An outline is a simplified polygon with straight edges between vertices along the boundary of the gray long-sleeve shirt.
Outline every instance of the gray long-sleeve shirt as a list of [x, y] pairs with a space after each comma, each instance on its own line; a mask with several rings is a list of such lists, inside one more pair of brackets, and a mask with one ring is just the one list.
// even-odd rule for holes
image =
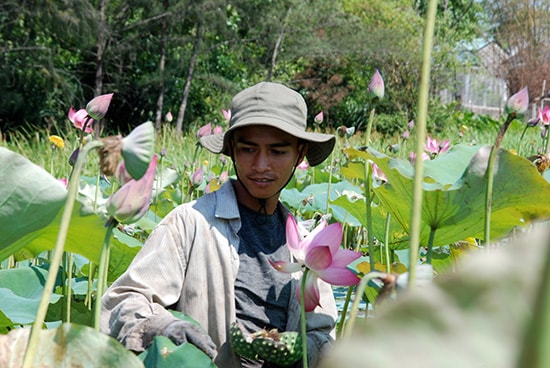
[[[161, 335], [165, 328], [176, 319], [167, 309], [181, 311], [199, 322], [211, 337], [218, 348], [215, 364], [222, 368], [240, 368], [240, 361], [232, 351], [229, 342], [229, 326], [236, 320], [234, 288], [239, 265], [239, 241], [238, 232], [241, 225], [237, 201], [231, 182], [227, 182], [217, 191], [203, 196], [197, 200], [179, 206], [165, 217], [152, 233], [125, 273], [111, 285], [102, 299], [101, 330], [119, 340], [130, 350], [143, 351], [151, 342], [154, 336]], [[319, 286], [321, 295], [320, 306], [306, 316], [307, 328], [308, 360], [313, 367], [322, 348], [333, 341], [337, 310], [331, 286], [319, 280]], [[290, 297], [286, 331], [300, 331], [300, 307], [296, 298]], [[291, 295], [295, 294], [301, 274], [297, 273], [293, 275]]]

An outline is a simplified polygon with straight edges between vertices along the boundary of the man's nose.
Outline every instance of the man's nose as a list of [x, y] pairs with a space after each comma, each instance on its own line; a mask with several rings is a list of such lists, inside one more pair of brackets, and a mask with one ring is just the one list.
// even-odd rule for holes
[[259, 171], [264, 171], [268, 169], [269, 167], [269, 158], [266, 152], [260, 151], [259, 151], [255, 158], [253, 163], [254, 169], [255, 169]]

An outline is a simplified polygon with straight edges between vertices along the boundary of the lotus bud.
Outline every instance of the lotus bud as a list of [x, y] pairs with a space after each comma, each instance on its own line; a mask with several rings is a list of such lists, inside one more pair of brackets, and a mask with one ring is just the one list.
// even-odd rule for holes
[[109, 136], [101, 139], [103, 146], [99, 148], [98, 152], [99, 154], [99, 162], [100, 168], [102, 173], [109, 176], [114, 175], [117, 169], [120, 160], [122, 149], [122, 137], [119, 135], [115, 136]]
[[165, 117], [165, 121], [167, 122], [171, 122], [173, 120], [173, 116], [171, 112], [170, 111], [166, 113]]
[[135, 179], [140, 179], [145, 173], [153, 156], [154, 144], [154, 127], [152, 122], [148, 121], [140, 125], [130, 132], [130, 134], [122, 139], [122, 155], [125, 162], [125, 167], [129, 174]]
[[374, 98], [382, 99], [384, 96], [385, 88], [383, 79], [378, 69], [377, 68], [369, 84], [368, 89], [369, 94]]
[[320, 125], [323, 122], [324, 118], [323, 112], [321, 110], [314, 118], [314, 122], [316, 125]]
[[192, 175], [191, 178], [191, 182], [194, 187], [197, 187], [201, 185], [204, 178], [204, 171], [202, 167], [201, 167], [195, 171]]
[[509, 114], [523, 115], [527, 111], [529, 103], [528, 87], [524, 87], [519, 91], [508, 99], [505, 110]]
[[106, 114], [110, 104], [113, 94], [113, 93], [108, 94], [100, 95], [94, 98], [87, 104], [86, 109], [87, 112], [90, 117], [96, 120], [102, 119]]
[[129, 224], [136, 222], [146, 213], [149, 208], [158, 160], [158, 156], [154, 155], [144, 175], [138, 180], [132, 179], [112, 195], [107, 202], [107, 211], [109, 215], [120, 223]]
[[68, 162], [70, 166], [74, 166], [78, 158], [79, 152], [79, 148], [77, 147], [72, 153], [69, 158], [69, 160]]

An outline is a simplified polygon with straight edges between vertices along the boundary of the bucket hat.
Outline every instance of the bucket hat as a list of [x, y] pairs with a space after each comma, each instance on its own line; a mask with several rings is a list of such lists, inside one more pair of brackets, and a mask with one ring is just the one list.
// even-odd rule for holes
[[297, 92], [281, 84], [269, 82], [262, 82], [240, 92], [233, 98], [231, 108], [231, 116], [229, 128], [223, 133], [208, 135], [200, 138], [201, 145], [213, 153], [221, 153], [230, 156], [228, 144], [232, 133], [239, 128], [254, 125], [262, 125], [269, 126], [279, 129], [308, 143], [306, 158], [311, 166], [315, 166], [324, 161], [333, 150], [335, 143], [335, 135], [310, 132], [306, 132], [307, 107], [303, 97]]

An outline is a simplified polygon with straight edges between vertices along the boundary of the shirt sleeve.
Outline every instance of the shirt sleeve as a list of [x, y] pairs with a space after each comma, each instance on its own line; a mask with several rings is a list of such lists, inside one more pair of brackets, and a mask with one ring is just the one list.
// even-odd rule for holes
[[174, 304], [179, 300], [183, 282], [185, 266], [181, 252], [168, 225], [159, 225], [151, 234], [124, 274], [111, 285], [102, 298], [102, 309], [100, 326], [102, 331], [114, 337], [129, 349], [138, 352], [146, 349], [154, 337], [162, 334], [165, 328], [176, 319], [166, 308]]

